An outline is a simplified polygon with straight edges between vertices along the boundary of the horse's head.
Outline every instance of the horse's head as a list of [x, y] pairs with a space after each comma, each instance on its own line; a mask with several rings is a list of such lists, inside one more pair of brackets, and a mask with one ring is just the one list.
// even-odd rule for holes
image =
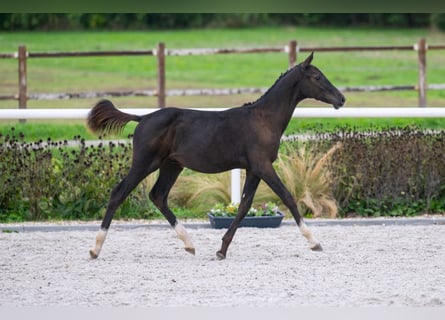
[[301, 93], [307, 98], [311, 98], [316, 99], [323, 102], [328, 103], [333, 105], [336, 110], [343, 106], [345, 102], [345, 98], [341, 92], [334, 86], [331, 83], [318, 68], [312, 65], [311, 64], [313, 57], [313, 51], [306, 60], [300, 64], [300, 69], [302, 73], [302, 80], [299, 84], [301, 89]]

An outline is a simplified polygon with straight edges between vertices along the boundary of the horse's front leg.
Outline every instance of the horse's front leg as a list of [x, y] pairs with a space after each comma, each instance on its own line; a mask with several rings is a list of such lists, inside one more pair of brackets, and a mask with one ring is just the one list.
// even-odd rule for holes
[[231, 225], [227, 231], [224, 235], [222, 239], [222, 245], [220, 250], [216, 254], [219, 260], [225, 259], [228, 248], [239, 225], [246, 215], [251, 206], [255, 193], [260, 181], [260, 178], [248, 172], [246, 174], [246, 180], [244, 185], [242, 198], [238, 209], [238, 213]]
[[300, 229], [301, 234], [306, 238], [309, 243], [310, 249], [314, 251], [322, 251], [322, 248], [320, 244], [314, 237], [300, 215], [295, 201], [290, 193], [280, 179], [271, 165], [264, 167], [262, 172], [261, 177], [280, 198], [284, 204], [288, 207], [292, 214], [297, 224]]

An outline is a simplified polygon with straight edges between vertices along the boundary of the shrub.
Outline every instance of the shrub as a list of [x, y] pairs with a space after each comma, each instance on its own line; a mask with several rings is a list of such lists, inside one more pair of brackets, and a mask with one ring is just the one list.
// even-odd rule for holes
[[317, 151], [316, 144], [304, 143], [299, 146], [295, 143], [289, 144], [285, 147], [285, 152], [280, 154], [276, 162], [277, 172], [283, 182], [296, 200], [301, 212], [306, 215], [311, 212], [314, 217], [327, 217], [334, 218], [337, 214], [337, 205], [332, 193], [331, 183], [332, 177], [331, 173], [328, 168], [327, 163], [336, 151], [340, 147], [340, 143], [335, 144], [328, 150], [324, 153]]
[[[2, 189], [0, 196], [0, 221], [23, 220], [70, 219], [97, 219], [102, 217], [112, 189], [127, 173], [131, 162], [131, 144], [116, 144], [111, 142], [106, 146], [102, 144], [96, 147], [88, 147], [80, 136], [74, 138], [78, 143], [78, 147], [68, 147], [67, 141], [53, 142], [49, 137], [46, 142], [40, 141], [32, 143], [24, 143], [24, 134], [17, 134], [12, 127], [10, 134], [0, 135], [0, 182]], [[139, 218], [155, 216], [159, 214], [148, 200], [148, 190], [152, 181], [146, 180], [136, 189], [124, 203], [116, 215], [132, 218]]]
[[0, 183], [2, 186], [2, 191], [0, 195], [0, 219], [19, 219], [19, 217], [26, 219], [36, 219], [47, 218], [43, 213], [51, 204], [52, 194], [57, 191], [55, 185], [58, 179], [51, 174], [52, 156], [51, 151], [43, 147], [43, 141], [28, 144], [23, 142], [24, 136], [21, 134], [15, 135], [15, 131], [13, 127], [10, 134], [4, 135], [0, 134]]
[[427, 212], [439, 212], [445, 210], [445, 131], [435, 132], [421, 131], [414, 128], [405, 128], [396, 128], [375, 132], [358, 132], [352, 128], [345, 128], [329, 137], [334, 143], [341, 142], [342, 147], [333, 155], [330, 167], [334, 177], [332, 186], [335, 197], [339, 202], [344, 215], [355, 214], [368, 216], [389, 215], [412, 215]]

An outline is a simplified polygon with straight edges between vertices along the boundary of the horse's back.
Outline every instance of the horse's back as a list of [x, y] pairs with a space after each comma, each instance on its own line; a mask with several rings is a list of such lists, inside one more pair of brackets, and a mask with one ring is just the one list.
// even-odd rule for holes
[[140, 122], [139, 127], [144, 131], [156, 132], [168, 130], [179, 130], [184, 133], [203, 132], [209, 134], [213, 131], [228, 130], [237, 129], [238, 124], [241, 120], [243, 112], [238, 108], [234, 108], [223, 111], [203, 111], [170, 107], [168, 108], [164, 108], [152, 113], [143, 116]]

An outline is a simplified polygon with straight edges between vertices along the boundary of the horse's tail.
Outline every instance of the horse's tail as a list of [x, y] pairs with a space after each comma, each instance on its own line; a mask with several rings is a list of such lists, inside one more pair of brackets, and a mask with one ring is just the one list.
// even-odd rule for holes
[[88, 114], [87, 123], [88, 126], [92, 132], [100, 134], [117, 134], [121, 133], [126, 124], [131, 121], [135, 121], [139, 122], [141, 119], [141, 117], [136, 115], [128, 114], [118, 110], [111, 101], [104, 99], [96, 103], [96, 104]]

